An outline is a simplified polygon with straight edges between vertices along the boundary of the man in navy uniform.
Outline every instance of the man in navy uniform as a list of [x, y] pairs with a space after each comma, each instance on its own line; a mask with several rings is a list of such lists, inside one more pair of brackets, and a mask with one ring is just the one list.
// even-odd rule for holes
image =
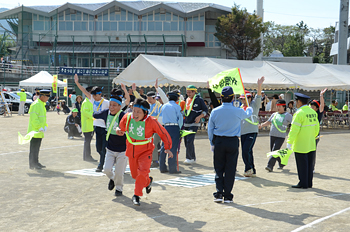
[[[239, 138], [241, 131], [241, 121], [251, 116], [253, 112], [252, 107], [247, 107], [246, 111], [241, 108], [233, 107], [234, 93], [231, 87], [227, 86], [222, 89], [221, 99], [223, 104], [212, 111], [209, 119], [208, 128], [208, 134], [211, 146], [214, 153], [214, 167], [216, 174], [215, 178], [217, 191], [214, 194], [214, 202], [221, 203], [224, 197], [224, 203], [229, 203], [233, 202], [233, 195], [231, 192], [234, 184], [237, 162], [239, 149]], [[230, 116], [228, 120], [228, 115]]]

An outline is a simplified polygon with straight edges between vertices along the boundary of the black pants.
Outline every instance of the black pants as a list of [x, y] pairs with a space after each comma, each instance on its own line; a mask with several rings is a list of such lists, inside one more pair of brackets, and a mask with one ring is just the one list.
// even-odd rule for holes
[[85, 132], [83, 133], [84, 135], [84, 143], [83, 160], [85, 160], [92, 159], [91, 152], [91, 146], [90, 146], [93, 135], [93, 132]]
[[96, 140], [96, 149], [97, 151], [100, 155], [100, 161], [98, 167], [99, 169], [103, 169], [104, 164], [105, 160], [106, 148], [107, 143], [106, 138], [106, 128], [102, 128], [102, 127], [95, 126]]
[[81, 132], [80, 134], [76, 126], [74, 125], [68, 125], [64, 127], [64, 131], [69, 134], [68, 135], [70, 138], [70, 136], [79, 137], [81, 136]]
[[30, 142], [29, 162], [30, 169], [36, 167], [39, 163], [38, 158], [41, 144], [42, 138], [32, 138]]
[[[280, 149], [284, 142], [285, 138], [270, 136], [270, 149], [271, 151], [280, 150]], [[280, 157], [274, 158], [276, 157], [270, 156], [267, 166], [268, 167], [269, 167], [272, 171], [275, 164], [277, 160], [279, 164], [280, 165], [278, 166], [282, 168], [286, 165], [281, 164], [281, 160]]]
[[233, 196], [231, 192], [234, 184], [236, 171], [239, 148], [239, 141], [238, 137], [222, 137], [216, 136], [214, 144], [214, 167], [216, 174], [215, 179], [217, 192], [223, 194], [225, 199], [232, 200]]
[[304, 188], [312, 188], [313, 182], [312, 184], [313, 176], [313, 163], [315, 156], [315, 151], [312, 151], [308, 153], [299, 153], [295, 152], [295, 156], [298, 174], [299, 180], [299, 185]]
[[[184, 141], [186, 149], [186, 159], [195, 160], [196, 160], [195, 152], [195, 148], [194, 143], [196, 133], [192, 134], [190, 134], [184, 137]], [[193, 126], [189, 127], [185, 127], [185, 130], [189, 130], [195, 132], [197, 132], [198, 128], [198, 126]]]

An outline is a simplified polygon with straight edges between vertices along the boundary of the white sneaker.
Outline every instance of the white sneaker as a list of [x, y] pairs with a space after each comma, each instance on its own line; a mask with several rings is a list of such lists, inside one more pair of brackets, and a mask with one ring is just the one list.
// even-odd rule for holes
[[73, 139], [73, 136], [71, 136], [69, 137], [67, 138], [71, 140]]
[[191, 164], [195, 163], [195, 160], [193, 159], [186, 159], [184, 162], [184, 164]]
[[225, 199], [224, 198], [224, 203], [233, 203], [233, 200]]
[[247, 177], [252, 177], [253, 173], [253, 169], [251, 169], [249, 170], [245, 172], [244, 171], [244, 176]]

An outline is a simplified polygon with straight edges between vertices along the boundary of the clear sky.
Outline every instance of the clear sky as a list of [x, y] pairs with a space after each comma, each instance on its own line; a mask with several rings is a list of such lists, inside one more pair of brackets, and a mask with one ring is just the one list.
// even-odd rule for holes
[[[278, 24], [287, 25], [294, 25], [302, 20], [310, 27], [319, 28], [329, 27], [330, 25], [334, 26], [336, 21], [339, 19], [339, 14], [340, 0], [264, 0], [264, 21], [273, 21]], [[76, 3], [87, 3], [108, 2], [110, 1], [98, 0], [56, 0], [52, 1], [42, 0], [15, 0], [11, 1], [5, 0], [0, 0], [0, 7], [13, 8], [23, 4], [24, 6], [41, 5], [61, 5], [67, 2]], [[209, 0], [170, 0], [173, 2], [204, 2], [220, 4], [225, 6], [232, 7], [235, 3], [248, 10], [248, 12], [253, 12], [256, 8], [257, 0], [215, 0], [217, 1]]]

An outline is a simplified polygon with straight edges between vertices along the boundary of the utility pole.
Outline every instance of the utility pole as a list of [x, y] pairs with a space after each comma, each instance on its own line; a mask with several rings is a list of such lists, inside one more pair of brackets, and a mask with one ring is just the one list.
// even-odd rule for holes
[[340, 7], [339, 20], [338, 27], [339, 25], [338, 36], [338, 49], [337, 64], [340, 65], [346, 65], [347, 63], [347, 49], [348, 31], [348, 27], [349, 7], [349, 0], [340, 0]]
[[[257, 15], [262, 18], [262, 22], [264, 22], [264, 16], [263, 18], [264, 14], [263, 5], [263, 0], [257, 0]], [[260, 36], [261, 42], [261, 49], [263, 49], [263, 34], [262, 32]], [[263, 56], [263, 50], [256, 59], [258, 60], [262, 60]]]

